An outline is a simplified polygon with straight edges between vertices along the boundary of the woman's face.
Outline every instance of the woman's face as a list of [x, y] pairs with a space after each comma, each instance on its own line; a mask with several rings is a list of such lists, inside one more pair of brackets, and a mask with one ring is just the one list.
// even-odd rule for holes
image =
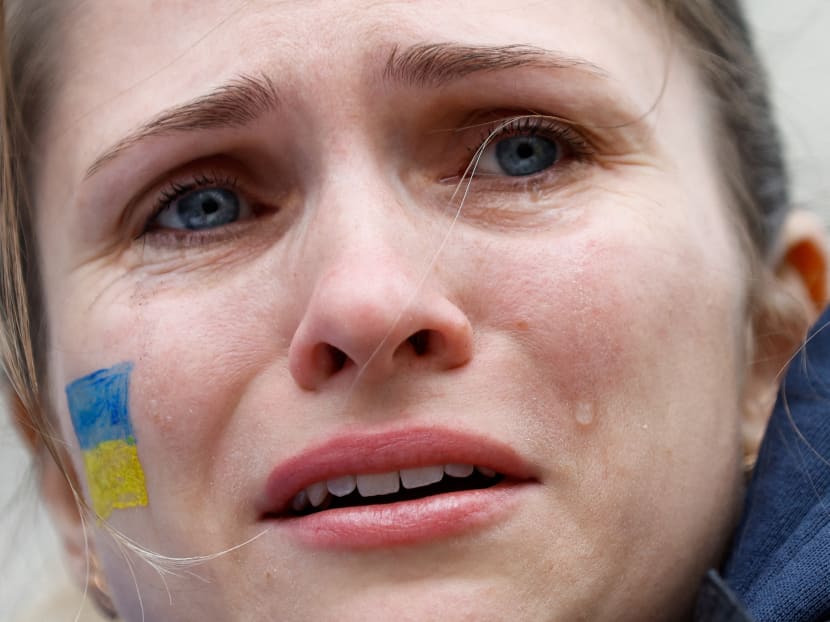
[[[688, 609], [702, 571], [716, 563], [735, 514], [746, 325], [746, 277], [714, 153], [706, 87], [650, 11], [636, 2], [342, 1], [116, 3], [91, 0], [69, 14], [59, 76], [40, 146], [36, 222], [48, 318], [50, 396], [87, 495], [128, 538], [158, 554], [178, 558], [220, 555], [163, 575], [130, 553], [127, 560], [103, 529], [93, 526], [94, 543], [124, 619], [167, 620], [676, 620]], [[69, 383], [121, 364], [125, 412], [138, 454], [126, 483], [148, 493], [116, 501], [121, 466], [105, 453], [86, 463], [79, 444], [82, 423], [103, 434], [94, 414], [70, 416], [68, 399], [88, 399], [95, 382]], [[479, 164], [470, 183], [458, 183], [473, 160]], [[411, 492], [392, 493], [400, 471]]]

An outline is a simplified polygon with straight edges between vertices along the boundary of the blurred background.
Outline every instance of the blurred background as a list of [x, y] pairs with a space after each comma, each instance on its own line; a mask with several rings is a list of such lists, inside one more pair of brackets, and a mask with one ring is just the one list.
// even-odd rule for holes
[[[830, 37], [830, 0], [744, 0], [754, 25], [759, 45], [771, 71], [773, 94], [786, 144], [794, 186], [794, 203], [814, 210], [830, 225]], [[11, 620], [35, 597], [55, 582], [63, 580], [65, 573], [56, 543], [56, 539], [36, 495], [36, 483], [24, 451], [19, 444], [4, 413], [0, 413], [0, 621]]]

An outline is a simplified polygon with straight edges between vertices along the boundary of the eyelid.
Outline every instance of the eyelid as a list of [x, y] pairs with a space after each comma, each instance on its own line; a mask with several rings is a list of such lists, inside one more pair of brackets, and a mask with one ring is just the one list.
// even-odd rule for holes
[[150, 220], [154, 219], [160, 212], [169, 207], [175, 201], [198, 189], [213, 187], [219, 187], [239, 191], [239, 185], [238, 178], [231, 176], [218, 176], [211, 173], [202, 173], [194, 176], [191, 180], [184, 182], [177, 180], [169, 181], [159, 192], [153, 213]]
[[590, 142], [581, 134], [577, 130], [573, 124], [553, 115], [535, 114], [526, 114], [513, 116], [495, 123], [491, 123], [481, 135], [481, 146], [475, 151], [479, 151], [500, 139], [514, 136], [539, 135], [556, 140], [568, 149], [570, 156], [584, 157], [592, 154], [594, 150]]
[[[254, 208], [255, 202], [247, 198], [245, 192], [241, 187], [237, 177], [226, 173], [219, 173], [211, 171], [203, 171], [186, 175], [169, 180], [156, 192], [156, 196], [151, 214], [145, 220], [142, 229], [135, 239], [139, 239], [144, 236], [165, 229], [161, 227], [153, 229], [153, 224], [164, 211], [172, 207], [174, 202], [198, 190], [208, 188], [218, 188], [229, 189], [240, 195]], [[192, 236], [199, 232], [190, 232]]]
[[[549, 169], [527, 177], [515, 178], [485, 174], [481, 175], [476, 172], [478, 164], [486, 150], [502, 139], [517, 136], [539, 135], [555, 142], [565, 150], [563, 160], [586, 161], [596, 154], [596, 150], [592, 142], [578, 129], [578, 125], [555, 115], [535, 113], [516, 114], [491, 121], [464, 126], [459, 131], [481, 128], [476, 146], [467, 148], [471, 155], [464, 169], [455, 176], [444, 180], [455, 182], [462, 180], [473, 180], [480, 177], [503, 177], [505, 182], [510, 183], [523, 182], [550, 172]], [[552, 168], [562, 168], [561, 164]]]

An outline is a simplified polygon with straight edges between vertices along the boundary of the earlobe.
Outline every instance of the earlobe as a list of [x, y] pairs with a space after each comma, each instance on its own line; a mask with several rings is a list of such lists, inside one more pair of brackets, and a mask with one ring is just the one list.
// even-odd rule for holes
[[770, 414], [774, 405], [781, 374], [803, 341], [808, 329], [816, 320], [827, 303], [828, 289], [828, 242], [823, 225], [813, 214], [799, 210], [790, 214], [781, 233], [777, 261], [763, 269], [751, 314], [747, 348], [748, 356], [746, 381], [744, 386], [743, 427], [744, 465], [750, 465], [756, 455]]

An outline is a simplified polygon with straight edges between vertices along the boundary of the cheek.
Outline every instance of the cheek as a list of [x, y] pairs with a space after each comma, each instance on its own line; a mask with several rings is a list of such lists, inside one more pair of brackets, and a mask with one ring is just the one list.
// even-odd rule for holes
[[[497, 254], [490, 246], [489, 277], [481, 280], [475, 293], [483, 342], [498, 342], [497, 351], [512, 353], [510, 368], [491, 360], [484, 363], [498, 368], [535, 423], [534, 435], [548, 443], [574, 449], [556, 457], [567, 471], [580, 474], [580, 491], [592, 481], [599, 490], [615, 490], [601, 479], [611, 473], [643, 482], [661, 480], [656, 488], [670, 487], [672, 478], [702, 479], [700, 473], [732, 468], [738, 431], [743, 328], [743, 286], [737, 271], [724, 271], [720, 265], [740, 265], [730, 246], [702, 245], [681, 230], [636, 231], [605, 226], [585, 230], [558, 240], [504, 247]], [[631, 490], [631, 483], [620, 483], [619, 491]]]
[[[255, 447], [257, 432], [250, 423], [261, 416], [277, 425], [284, 417], [291, 385], [284, 372], [286, 365], [285, 356], [290, 338], [288, 328], [293, 311], [280, 300], [288, 300], [274, 287], [265, 292], [257, 278], [251, 276], [200, 291], [186, 290], [180, 296], [161, 295], [146, 311], [142, 321], [148, 332], [140, 348], [135, 396], [136, 411], [143, 421], [138, 422], [149, 446], [165, 461], [163, 486], [174, 491], [177, 484], [186, 489], [207, 474], [209, 479], [233, 485], [244, 481], [255, 455], [245, 460], [214, 460], [218, 456], [230, 456], [245, 447]], [[252, 411], [258, 416], [242, 419], [236, 413]], [[252, 395], [266, 396], [255, 404], [249, 403]], [[258, 296], [244, 296], [240, 292], [259, 291]], [[167, 475], [176, 464], [177, 474]], [[241, 470], [233, 473], [234, 464]]]
[[[61, 345], [60, 356], [52, 356], [53, 377], [71, 380], [87, 373], [123, 361], [133, 364], [129, 395], [130, 412], [150, 499], [150, 510], [155, 510], [161, 539], [176, 537], [183, 525], [164, 522], [177, 513], [161, 511], [171, 505], [208, 517], [207, 521], [224, 519], [218, 513], [205, 510], [229, 495], [229, 489], [246, 483], [246, 471], [258, 457], [254, 454], [243, 460], [229, 459], [242, 448], [255, 445], [256, 430], [234, 414], [252, 408], [246, 401], [252, 382], [267, 387], [257, 393], [268, 397], [254, 406], [268, 410], [276, 423], [284, 404], [286, 385], [276, 370], [286, 367], [279, 354], [286, 351], [290, 335], [285, 334], [294, 310], [280, 301], [288, 300], [276, 285], [265, 289], [254, 269], [206, 286], [173, 287], [172, 283], [138, 287], [131, 293], [120, 291], [104, 297], [91, 308], [76, 309], [70, 304], [63, 308], [62, 323], [53, 334]], [[259, 291], [259, 296], [242, 296], [244, 291]], [[56, 405], [66, 400], [56, 391]]]
[[[610, 560], [629, 559], [628, 575], [644, 579], [667, 559], [687, 560], [693, 549], [703, 565], [717, 558], [723, 526], [731, 522], [738, 489], [738, 405], [743, 327], [743, 304], [740, 274], [723, 271], [719, 266], [740, 264], [728, 246], [700, 245], [675, 231], [646, 232], [598, 227], [557, 240], [490, 249], [475, 296], [483, 342], [515, 363], [507, 367], [491, 359], [483, 364], [500, 369], [501, 378], [490, 377], [488, 386], [508, 385], [514, 403], [504, 406], [520, 409], [536, 452], [548, 461], [547, 481], [553, 482], [545, 519], [558, 526], [551, 547], [567, 550], [579, 542], [597, 577], [607, 572], [609, 585], [617, 585], [620, 569]], [[648, 557], [659, 550], [660, 560]]]
[[[705, 368], [713, 351], [733, 353], [740, 313], [740, 300], [732, 276], [716, 272], [695, 249], [669, 249], [658, 243], [629, 235], [575, 236], [557, 243], [553, 252], [540, 243], [529, 252], [528, 246], [505, 249], [483, 269], [493, 275], [478, 283], [475, 307], [481, 315], [481, 323], [511, 337], [530, 353], [534, 365], [543, 368], [563, 401], [590, 399], [604, 392], [617, 393], [639, 380], [664, 378], [667, 371], [683, 376], [684, 370]], [[707, 358], [697, 360], [691, 357], [695, 352]]]

